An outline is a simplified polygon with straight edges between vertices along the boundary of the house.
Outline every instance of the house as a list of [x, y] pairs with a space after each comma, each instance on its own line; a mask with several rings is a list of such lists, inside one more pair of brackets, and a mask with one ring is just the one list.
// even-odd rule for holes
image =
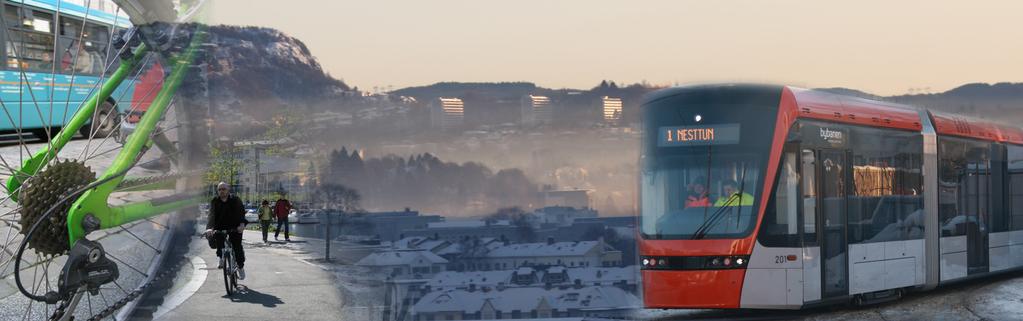
[[503, 244], [473, 257], [467, 257], [462, 262], [454, 262], [455, 270], [498, 270], [515, 269], [525, 266], [564, 266], [572, 268], [577, 267], [606, 267], [622, 265], [622, 252], [615, 249], [605, 243], [600, 239], [593, 241], [563, 242], [555, 242], [550, 237], [547, 242], [538, 243]]
[[432, 292], [424, 296], [409, 310], [413, 320], [481, 320], [504, 319], [523, 319], [600, 316], [605, 317], [626, 317], [641, 306], [639, 298], [634, 295], [616, 287], [598, 286], [576, 286], [554, 288], [532, 287], [481, 287], [464, 290], [460, 289]]
[[391, 277], [395, 279], [427, 279], [432, 277], [436, 274], [445, 271], [448, 261], [441, 257], [427, 250], [411, 250], [403, 251], [394, 250], [373, 253], [359, 260], [355, 265], [366, 267], [388, 272]]

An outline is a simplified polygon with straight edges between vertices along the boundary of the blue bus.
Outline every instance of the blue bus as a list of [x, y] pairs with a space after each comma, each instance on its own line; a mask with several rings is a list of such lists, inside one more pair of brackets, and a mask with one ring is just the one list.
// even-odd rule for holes
[[[112, 0], [16, 0], [3, 2], [2, 23], [6, 29], [1, 34], [5, 62], [0, 70], [0, 106], [4, 111], [0, 116], [0, 133], [28, 132], [43, 139], [47, 138], [46, 129], [58, 129], [65, 124], [91, 94], [98, 90], [97, 85], [118, 67], [117, 49], [111, 45], [111, 39], [123, 29], [131, 27], [129, 18], [118, 10]], [[99, 107], [93, 123], [82, 127], [81, 133], [88, 136], [91, 131], [100, 137], [113, 134], [122, 118], [132, 108], [134, 100], [147, 96], [135, 92], [137, 86], [137, 81], [131, 79], [134, 73]]]

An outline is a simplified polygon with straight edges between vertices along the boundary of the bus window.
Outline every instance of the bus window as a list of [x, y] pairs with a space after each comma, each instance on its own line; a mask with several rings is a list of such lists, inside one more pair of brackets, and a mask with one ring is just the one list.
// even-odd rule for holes
[[[48, 72], [52, 70], [54, 61], [53, 56], [54, 47], [53, 20], [53, 14], [45, 12], [18, 8], [7, 4], [5, 14], [5, 19], [10, 27], [7, 31], [7, 39], [6, 48], [7, 60], [6, 67], [10, 69], [33, 71], [44, 71]], [[11, 24], [11, 18], [21, 23]]]
[[60, 16], [61, 25], [60, 32], [60, 36], [75, 39], [77, 39], [81, 33], [82, 29], [82, 21], [78, 19], [74, 18], [70, 18], [66, 16]]
[[86, 33], [84, 38], [88, 40], [104, 46], [109, 42], [110, 34], [110, 30], [108, 26], [87, 22], [86, 25]]
[[21, 19], [19, 14], [20, 8], [16, 6], [9, 4], [5, 4], [4, 19], [7, 28], [20, 28]]

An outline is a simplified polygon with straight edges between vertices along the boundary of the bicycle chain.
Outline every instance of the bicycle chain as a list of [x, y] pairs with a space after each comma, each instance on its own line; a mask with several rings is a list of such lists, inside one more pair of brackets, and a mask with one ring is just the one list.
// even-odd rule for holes
[[[99, 321], [111, 316], [118, 310], [122, 308], [140, 296], [150, 287], [155, 283], [161, 280], [171, 272], [175, 271], [190, 261], [182, 260], [172, 266], [165, 268], [153, 278], [128, 293], [118, 301], [86, 319], [88, 321]], [[74, 313], [74, 311], [64, 312], [71, 298], [63, 300], [48, 320], [51, 321], [58, 321], [63, 317], [64, 313]]]
[[61, 300], [59, 305], [55, 308], [54, 312], [51, 315], [48, 320], [51, 321], [59, 321], [62, 317], [64, 315], [64, 311], [69, 303], [69, 301], [67, 300]]

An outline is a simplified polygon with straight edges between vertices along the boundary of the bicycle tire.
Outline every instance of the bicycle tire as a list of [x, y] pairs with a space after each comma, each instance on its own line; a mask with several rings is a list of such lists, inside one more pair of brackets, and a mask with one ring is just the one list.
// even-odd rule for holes
[[230, 260], [231, 254], [225, 249], [221, 259], [223, 267], [222, 272], [223, 270], [225, 289], [227, 296], [231, 296], [234, 292], [231, 283], [230, 279], [233, 274], [232, 270], [233, 268], [230, 263], [231, 259]]

